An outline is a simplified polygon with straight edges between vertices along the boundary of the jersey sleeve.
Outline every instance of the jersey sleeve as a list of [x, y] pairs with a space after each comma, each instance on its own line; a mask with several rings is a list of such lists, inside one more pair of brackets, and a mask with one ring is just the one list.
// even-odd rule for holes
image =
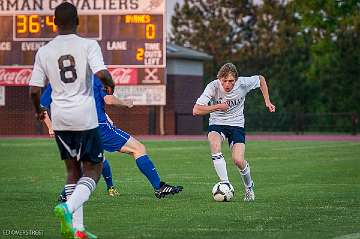
[[107, 95], [104, 89], [103, 89], [104, 87], [102, 83], [99, 78], [95, 75], [93, 76], [94, 78], [94, 91], [96, 90], [101, 94], [99, 95], [103, 98]]
[[45, 90], [42, 94], [40, 100], [40, 105], [45, 108], [49, 110], [50, 109], [50, 105], [52, 101], [51, 95], [52, 91], [52, 88], [50, 84], [49, 83]]
[[245, 82], [246, 88], [246, 92], [248, 92], [259, 87], [260, 87], [260, 78], [257, 74], [256, 76], [247, 77], [246, 81]]
[[41, 56], [41, 50], [40, 48], [35, 57], [35, 61], [31, 77], [29, 83], [30, 86], [33, 86], [44, 87], [47, 78], [42, 64], [40, 54]]
[[91, 69], [93, 73], [97, 73], [98, 71], [106, 69], [106, 67], [104, 63], [103, 57], [100, 46], [99, 45], [96, 41], [91, 41], [91, 42], [88, 49], [88, 61]]
[[215, 89], [214, 82], [212, 82], [208, 84], [205, 89], [201, 96], [197, 99], [196, 104], [201, 105], [208, 105], [208, 104], [210, 101], [215, 95]]

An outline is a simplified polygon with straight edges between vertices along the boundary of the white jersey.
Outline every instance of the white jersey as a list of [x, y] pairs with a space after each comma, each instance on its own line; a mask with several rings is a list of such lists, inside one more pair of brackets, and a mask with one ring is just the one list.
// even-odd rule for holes
[[104, 69], [106, 69], [100, 47], [96, 41], [79, 37], [75, 34], [59, 35], [47, 44], [39, 49], [36, 55], [34, 67], [30, 81], [30, 86], [35, 86], [44, 87], [48, 79], [52, 87], [52, 95], [51, 112], [53, 129], [58, 130], [81, 131], [96, 128], [98, 124], [95, 101], [93, 95], [92, 74]]
[[259, 76], [253, 76], [251, 77], [239, 77], [235, 83], [233, 89], [229, 92], [225, 92], [221, 84], [220, 80], [215, 80], [209, 83], [202, 94], [197, 100], [196, 104], [201, 105], [207, 105], [210, 103], [211, 105], [218, 104], [224, 102], [228, 102], [230, 108], [225, 112], [221, 111], [217, 111], [210, 113], [209, 125], [224, 125], [244, 127], [245, 121], [244, 114], [243, 114], [245, 99], [246, 94], [251, 90], [260, 87], [260, 80]]

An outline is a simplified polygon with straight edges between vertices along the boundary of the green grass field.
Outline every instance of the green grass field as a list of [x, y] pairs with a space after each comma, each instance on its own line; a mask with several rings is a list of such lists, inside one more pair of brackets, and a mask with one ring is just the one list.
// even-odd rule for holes
[[[252, 175], [255, 182], [256, 201], [252, 203], [243, 203], [243, 189], [239, 174], [229, 159], [229, 152], [227, 148], [223, 150], [226, 157], [230, 179], [235, 189], [235, 196], [233, 202], [221, 203], [213, 201], [211, 194], [212, 187], [218, 180], [210, 158], [207, 142], [185, 141], [146, 141], [145, 143], [162, 179], [170, 183], [184, 185], [184, 190], [181, 194], [160, 200], [154, 197], [152, 188], [145, 178], [138, 170], [135, 163], [129, 156], [116, 153], [106, 155], [112, 166], [114, 180], [121, 193], [119, 197], [111, 198], [105, 194], [105, 182], [101, 179], [95, 192], [85, 207], [85, 223], [88, 229], [104, 239], [133, 238], [300, 238], [352, 238], [360, 238], [360, 142], [279, 142], [253, 141], [247, 143], [246, 156], [251, 165]], [[56, 199], [64, 183], [64, 166], [60, 160], [55, 142], [47, 139], [0, 139], [0, 231], [0, 238], [60, 238], [58, 222], [53, 215], [53, 207], [57, 204]], [[7, 235], [8, 230], [41, 230], [41, 235], [36, 237]]]

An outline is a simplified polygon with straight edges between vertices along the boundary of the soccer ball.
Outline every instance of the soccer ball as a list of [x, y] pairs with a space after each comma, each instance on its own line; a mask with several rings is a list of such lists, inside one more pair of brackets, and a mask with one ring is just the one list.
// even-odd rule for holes
[[219, 182], [215, 184], [212, 190], [212, 193], [214, 200], [220, 202], [229, 201], [233, 198], [234, 194], [234, 189], [232, 185], [228, 182]]

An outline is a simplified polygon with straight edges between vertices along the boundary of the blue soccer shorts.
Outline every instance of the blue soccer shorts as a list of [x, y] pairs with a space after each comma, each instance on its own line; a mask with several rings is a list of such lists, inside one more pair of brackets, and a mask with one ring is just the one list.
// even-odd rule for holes
[[127, 142], [130, 138], [131, 136], [126, 132], [120, 129], [109, 123], [99, 123], [99, 125], [101, 137], [103, 144], [104, 150], [111, 152], [119, 151]]
[[236, 143], [244, 143], [245, 145], [245, 129], [242, 127], [235, 126], [221, 125], [209, 125], [208, 132], [209, 133], [213, 131], [217, 132], [222, 136], [224, 140], [227, 138], [230, 147]]
[[79, 161], [90, 161], [95, 164], [99, 163], [103, 161], [103, 149], [102, 142], [100, 136], [99, 127], [90, 130], [80, 131], [54, 131], [57, 144], [61, 155], [61, 159], [66, 160], [71, 159], [75, 159]]

